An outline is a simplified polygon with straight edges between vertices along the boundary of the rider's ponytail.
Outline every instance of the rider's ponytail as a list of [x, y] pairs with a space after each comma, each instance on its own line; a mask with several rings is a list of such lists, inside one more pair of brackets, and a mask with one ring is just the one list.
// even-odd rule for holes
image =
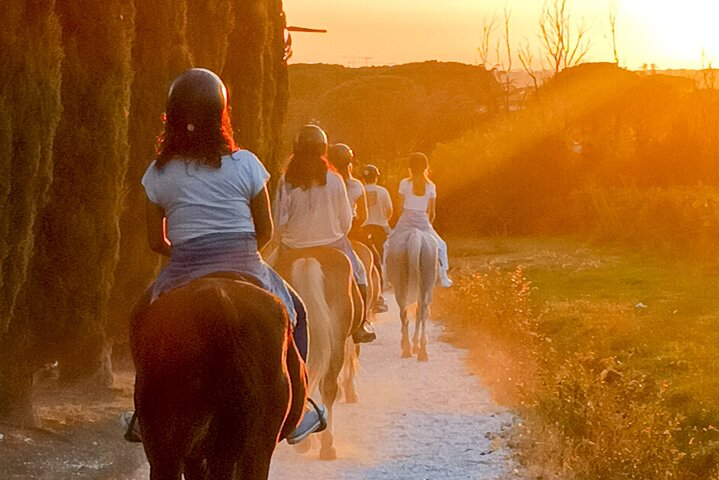
[[415, 152], [410, 155], [409, 160], [409, 167], [411, 175], [410, 179], [412, 183], [412, 191], [415, 196], [424, 196], [426, 191], [428, 164], [428, 159], [426, 155], [420, 152]]

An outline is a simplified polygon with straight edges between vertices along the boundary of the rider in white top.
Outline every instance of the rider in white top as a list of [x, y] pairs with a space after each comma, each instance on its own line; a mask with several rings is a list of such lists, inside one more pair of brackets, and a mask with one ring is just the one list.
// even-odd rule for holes
[[350, 147], [343, 143], [339, 143], [331, 146], [328, 150], [328, 159], [342, 177], [346, 186], [348, 198], [353, 210], [353, 219], [349, 237], [355, 240], [363, 240], [361, 229], [367, 218], [367, 204], [364, 186], [361, 182], [352, 175], [353, 167], [354, 153]]
[[281, 242], [289, 248], [302, 248], [319, 246], [331, 244], [344, 238], [351, 226], [352, 214], [344, 182], [339, 174], [328, 170], [325, 175], [326, 182], [323, 188], [313, 188], [307, 189], [293, 188], [288, 184], [284, 175], [281, 179], [278, 188], [276, 204], [276, 217], [278, 228], [282, 228], [281, 237]]
[[391, 198], [387, 189], [376, 184], [379, 171], [374, 165], [367, 165], [364, 170], [365, 189], [367, 202], [368, 218], [364, 225], [365, 226], [375, 225], [383, 228], [389, 234], [389, 220], [393, 214], [393, 208]]
[[[369, 164], [363, 168], [362, 175], [365, 185], [366, 198], [368, 215], [367, 220], [362, 227], [363, 240], [371, 249], [379, 272], [381, 283], [384, 279], [383, 263], [384, 253], [384, 245], [390, 232], [389, 221], [393, 214], [392, 202], [388, 190], [376, 184], [380, 173], [376, 166]], [[374, 309], [378, 314], [388, 310], [384, 296], [380, 293]]]
[[410, 157], [410, 177], [402, 180], [399, 187], [400, 201], [398, 207], [399, 219], [394, 230], [390, 235], [388, 241], [391, 242], [393, 238], [400, 235], [405, 231], [411, 228], [418, 228], [432, 235], [437, 240], [441, 282], [444, 287], [450, 287], [453, 283], [448, 274], [448, 256], [446, 243], [435, 230], [432, 225], [435, 215], [435, 209], [437, 193], [435, 184], [429, 180], [427, 175], [428, 167], [428, 158], [422, 153], [413, 153]]
[[[278, 188], [275, 214], [281, 248], [300, 248], [312, 246], [324, 246], [340, 249], [351, 261], [354, 278], [365, 302], [367, 297], [367, 279], [364, 267], [354, 251], [347, 236], [352, 220], [352, 211], [345, 185], [340, 175], [334, 169], [327, 159], [328, 142], [325, 132], [316, 125], [304, 125], [294, 141], [293, 154]], [[368, 320], [364, 318], [361, 324], [351, 335], [356, 343], [372, 342], [377, 336]]]

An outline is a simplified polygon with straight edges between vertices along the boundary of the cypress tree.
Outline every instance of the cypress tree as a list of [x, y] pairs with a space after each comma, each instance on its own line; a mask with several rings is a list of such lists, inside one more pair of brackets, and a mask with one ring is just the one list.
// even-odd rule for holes
[[233, 0], [188, 0], [187, 9], [187, 42], [193, 58], [195, 67], [207, 68], [218, 73], [222, 71], [227, 54], [229, 41], [228, 36], [234, 27]]
[[267, 138], [266, 147], [266, 163], [274, 178], [278, 178], [278, 171], [283, 163], [281, 156], [282, 152], [283, 125], [287, 111], [289, 99], [289, 90], [288, 69], [285, 56], [285, 37], [286, 19], [282, 7], [282, 2], [272, 0], [268, 2], [269, 18], [273, 19], [269, 27], [270, 40], [267, 44], [267, 53], [272, 71], [271, 80], [268, 84], [268, 94], [265, 99], [270, 113], [264, 117], [266, 121], [265, 134]]
[[19, 1], [4, 3], [0, 24], [0, 418], [18, 423], [29, 424], [34, 422], [31, 400], [32, 375], [37, 365], [29, 350], [34, 340], [33, 324], [30, 318], [23, 314], [22, 291], [27, 282], [28, 271], [34, 250], [34, 233], [39, 211], [47, 199], [47, 191], [52, 179], [53, 141], [62, 108], [60, 102], [61, 66], [62, 53], [60, 27], [54, 11], [54, 2]]
[[287, 104], [287, 68], [284, 56], [284, 33], [285, 21], [280, 0], [249, 0], [235, 3], [235, 26], [229, 37], [229, 52], [222, 75], [228, 86], [232, 100], [233, 125], [236, 131], [236, 137], [241, 145], [257, 154], [272, 173], [276, 172], [278, 165], [277, 153], [280, 140], [280, 131]]
[[137, 1], [135, 19], [136, 35], [132, 53], [132, 61], [134, 68], [130, 113], [129, 139], [130, 145], [130, 159], [124, 182], [126, 192], [120, 226], [120, 259], [116, 272], [111, 300], [112, 336], [120, 342], [126, 342], [128, 335], [127, 328], [129, 316], [133, 305], [154, 278], [160, 265], [160, 258], [148, 248], [145, 221], [145, 194], [140, 182], [145, 170], [155, 155], [156, 140], [162, 129], [162, 118], [169, 83], [180, 73], [193, 64], [186, 40], [187, 4], [184, 0]]
[[74, 379], [100, 373], [103, 384], [111, 383], [112, 378], [109, 366], [109, 346], [106, 330], [110, 293], [119, 254], [119, 222], [124, 184], [128, 161], [128, 116], [132, 75], [130, 57], [133, 35], [134, 7], [131, 0], [57, 0], [56, 9], [61, 22], [64, 48], [62, 99], [64, 108], [54, 147], [54, 180], [50, 193], [50, 201], [40, 217], [36, 256], [33, 263], [32, 280], [28, 295], [43, 291], [42, 295], [28, 302], [31, 316], [42, 321], [44, 352], [52, 352], [59, 361], [63, 378]]
[[228, 88], [232, 102], [232, 121], [239, 144], [255, 153], [264, 161], [262, 125], [263, 106], [262, 99], [264, 90], [263, 79], [264, 73], [263, 53], [267, 39], [266, 31], [268, 19], [265, 5], [269, 0], [235, 0], [235, 27], [229, 36], [230, 54], [226, 61], [222, 76]]

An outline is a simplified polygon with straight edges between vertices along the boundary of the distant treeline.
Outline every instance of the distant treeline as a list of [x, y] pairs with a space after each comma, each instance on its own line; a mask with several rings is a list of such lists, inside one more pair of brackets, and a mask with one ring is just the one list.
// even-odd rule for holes
[[294, 65], [290, 67], [290, 101], [285, 134], [290, 135], [300, 124], [314, 119], [327, 129], [332, 142], [346, 142], [356, 150], [358, 163], [378, 163], [391, 192], [406, 173], [406, 155], [415, 149], [431, 153], [430, 166], [439, 190], [437, 225], [442, 231], [461, 235], [582, 233], [654, 247], [673, 242], [684, 248], [699, 236], [704, 244], [719, 228], [719, 214], [712, 213], [719, 200], [719, 191], [706, 187], [719, 183], [719, 101], [714, 70], [667, 75], [650, 70], [632, 72], [608, 63], [584, 64], [563, 70], [538, 88], [508, 85], [483, 67], [449, 63], [427, 62], [397, 66], [350, 69], [335, 65]]
[[32, 423], [31, 394], [34, 374], [48, 362], [59, 360], [62, 379], [70, 380], [96, 376], [101, 382], [111, 380], [108, 361], [113, 338], [125, 337], [129, 309], [157, 271], [159, 259], [146, 248], [144, 220], [144, 196], [138, 181], [155, 152], [156, 137], [161, 131], [165, 97], [169, 82], [186, 67], [207, 67], [219, 73], [227, 83], [233, 105], [232, 116], [238, 142], [256, 152], [271, 170], [276, 172], [282, 124], [288, 98], [284, 21], [281, 0], [62, 0], [46, 1], [14, 0], [3, 4], [0, 20], [0, 418]]
[[[568, 233], [600, 233], [603, 237], [628, 238], [635, 234], [639, 242], [670, 241], [669, 230], [684, 242], [700, 230], [687, 231], [686, 227], [714, 207], [718, 197], [709, 188], [691, 189], [698, 185], [716, 185], [719, 179], [719, 97], [712, 84], [681, 77], [630, 71], [608, 64], [582, 64], [565, 70], [535, 91], [531, 90], [517, 111], [503, 113], [454, 142], [437, 147], [432, 158], [437, 180], [444, 195], [440, 207], [442, 228], [464, 233], [497, 234]], [[638, 221], [643, 222], [644, 230], [635, 228]], [[688, 216], [693, 217], [685, 222], [675, 219]]]
[[330, 142], [346, 143], [354, 149], [358, 164], [377, 164], [387, 179], [394, 183], [407, 172], [406, 156], [413, 151], [431, 152], [437, 143], [454, 140], [496, 115], [503, 101], [501, 86], [492, 73], [482, 67], [457, 63], [444, 63], [431, 61], [393, 66], [350, 68], [337, 65], [311, 64], [290, 65], [290, 97], [285, 132], [289, 139], [303, 123], [316, 122], [327, 131]]

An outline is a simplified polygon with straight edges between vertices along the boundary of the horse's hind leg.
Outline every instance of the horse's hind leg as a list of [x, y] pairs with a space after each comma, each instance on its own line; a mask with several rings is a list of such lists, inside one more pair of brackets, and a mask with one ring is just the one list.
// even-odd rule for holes
[[359, 345], [354, 344], [353, 340], [349, 336], [345, 342], [345, 356], [342, 379], [342, 386], [346, 403], [358, 403], [358, 396], [356, 388], [357, 361]]
[[402, 349], [401, 358], [410, 358], [412, 355], [412, 350], [411, 345], [409, 339], [407, 311], [407, 306], [400, 307], [401, 331], [401, 351]]
[[245, 448], [243, 453], [237, 461], [237, 468], [230, 480], [236, 479], [249, 480], [264, 480], [268, 479], [271, 459], [275, 446], [274, 441], [266, 442], [257, 441], [249, 443], [257, 446], [253, 448]]
[[415, 326], [413, 335], [412, 346], [412, 354], [419, 354], [420, 350], [420, 340], [422, 322], [421, 311], [420, 305], [418, 303], [415, 313]]
[[337, 458], [337, 452], [334, 445], [333, 422], [333, 415], [334, 405], [338, 391], [338, 373], [335, 368], [331, 368], [321, 383], [320, 390], [321, 388], [323, 402], [327, 408], [328, 422], [327, 428], [320, 434], [321, 438], [320, 459], [325, 460], [333, 460]]
[[150, 463], [150, 480], [181, 480], [182, 472], [180, 463], [174, 459], [170, 459], [169, 461], [154, 461]]
[[428, 361], [427, 345], [426, 326], [429, 315], [429, 305], [421, 301], [418, 305], [417, 314], [417, 328], [415, 332], [415, 337], [416, 339], [419, 332], [419, 345], [417, 357], [417, 360], [424, 362]]

